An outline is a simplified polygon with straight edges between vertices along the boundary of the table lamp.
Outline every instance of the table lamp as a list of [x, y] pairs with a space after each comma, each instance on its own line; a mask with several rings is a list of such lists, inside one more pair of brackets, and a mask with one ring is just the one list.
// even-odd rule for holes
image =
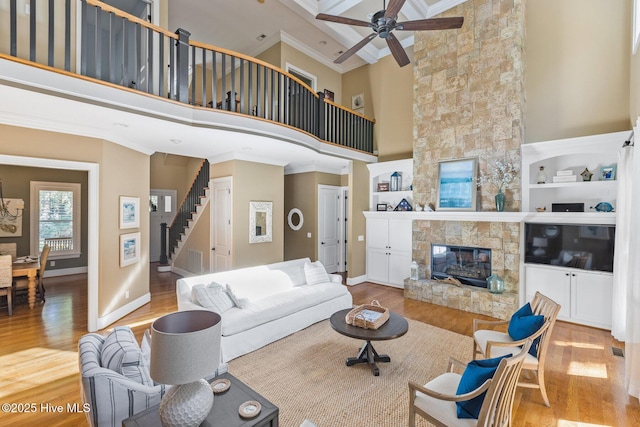
[[534, 237], [532, 246], [536, 248], [533, 252], [533, 255], [539, 257], [545, 255], [545, 249], [548, 245], [548, 239], [543, 237]]
[[220, 363], [221, 317], [216, 313], [204, 310], [174, 312], [157, 319], [152, 325], [150, 372], [151, 378], [158, 383], [174, 385], [163, 397], [159, 410], [162, 425], [174, 427], [199, 426], [209, 413], [213, 404], [213, 393], [208, 382], [203, 378], [215, 372]]

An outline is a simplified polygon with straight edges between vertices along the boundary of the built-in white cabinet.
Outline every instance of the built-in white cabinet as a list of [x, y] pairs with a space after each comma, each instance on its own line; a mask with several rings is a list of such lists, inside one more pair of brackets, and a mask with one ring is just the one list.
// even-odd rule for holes
[[[551, 212], [553, 203], [584, 203], [584, 212], [594, 212], [592, 207], [601, 202], [610, 202], [615, 208], [617, 199], [617, 183], [616, 179], [604, 180], [600, 175], [601, 168], [616, 165], [619, 151], [625, 140], [629, 138], [630, 131], [621, 132], [525, 144], [521, 147], [522, 165], [522, 211], [535, 213], [538, 208]], [[553, 178], [559, 171], [570, 171], [576, 180], [572, 182], [553, 182]], [[546, 176], [546, 183], [538, 184], [537, 176], [542, 165]], [[593, 175], [590, 181], [584, 181], [581, 174], [587, 168]], [[600, 213], [604, 216], [615, 216], [615, 213]]]
[[611, 329], [613, 277], [611, 273], [588, 271], [570, 268], [534, 265], [526, 264], [525, 269], [526, 297], [527, 301], [531, 301], [537, 290], [560, 304], [561, 308], [558, 319], [606, 329]]
[[[366, 164], [369, 170], [370, 180], [370, 211], [377, 211], [379, 205], [383, 205], [390, 206], [393, 210], [404, 198], [413, 206], [413, 194], [412, 190], [413, 176], [413, 159], [407, 159], [392, 161]], [[391, 175], [397, 172], [401, 178], [400, 190], [392, 191], [391, 181], [392, 181]]]
[[412, 236], [412, 220], [405, 218], [393, 218], [394, 212], [388, 213], [373, 213], [367, 215], [366, 226], [366, 258], [367, 280], [373, 282], [404, 288], [404, 280], [410, 276]]

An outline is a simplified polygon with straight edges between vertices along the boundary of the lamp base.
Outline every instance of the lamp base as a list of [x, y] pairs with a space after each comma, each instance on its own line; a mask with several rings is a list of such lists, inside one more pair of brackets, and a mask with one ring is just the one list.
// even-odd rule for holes
[[209, 384], [206, 380], [202, 379], [192, 383], [175, 386], [169, 390], [162, 400], [159, 409], [160, 418], [163, 426], [168, 427], [185, 427], [198, 426], [202, 423], [209, 413], [213, 404], [213, 393]]

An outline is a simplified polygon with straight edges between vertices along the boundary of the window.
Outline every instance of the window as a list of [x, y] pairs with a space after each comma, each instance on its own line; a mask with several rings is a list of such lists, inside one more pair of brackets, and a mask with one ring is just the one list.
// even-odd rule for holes
[[80, 202], [80, 195], [81, 185], [77, 183], [65, 183], [32, 181], [30, 190], [31, 202], [30, 214], [31, 222], [31, 254], [39, 254], [46, 243], [52, 248], [49, 257], [53, 259], [58, 258], [72, 258], [80, 256], [80, 219], [81, 215]]

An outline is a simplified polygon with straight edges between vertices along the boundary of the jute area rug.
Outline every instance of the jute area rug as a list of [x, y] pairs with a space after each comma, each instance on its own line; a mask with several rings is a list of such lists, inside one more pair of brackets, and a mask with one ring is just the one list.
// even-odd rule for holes
[[[445, 371], [450, 356], [464, 362], [472, 359], [472, 338], [415, 321], [409, 320], [409, 330], [404, 336], [393, 340], [372, 342], [378, 354], [388, 354], [391, 358], [391, 363], [378, 363], [380, 376], [374, 377], [368, 365], [364, 364], [346, 367], [345, 358], [356, 356], [363, 342], [343, 336], [334, 331], [327, 320], [229, 362], [229, 372], [244, 382], [279, 407], [279, 419], [281, 427], [297, 427], [307, 418], [319, 427], [395, 427], [406, 426], [408, 421], [408, 381], [412, 380], [423, 384]], [[418, 417], [418, 427], [431, 425]]]

